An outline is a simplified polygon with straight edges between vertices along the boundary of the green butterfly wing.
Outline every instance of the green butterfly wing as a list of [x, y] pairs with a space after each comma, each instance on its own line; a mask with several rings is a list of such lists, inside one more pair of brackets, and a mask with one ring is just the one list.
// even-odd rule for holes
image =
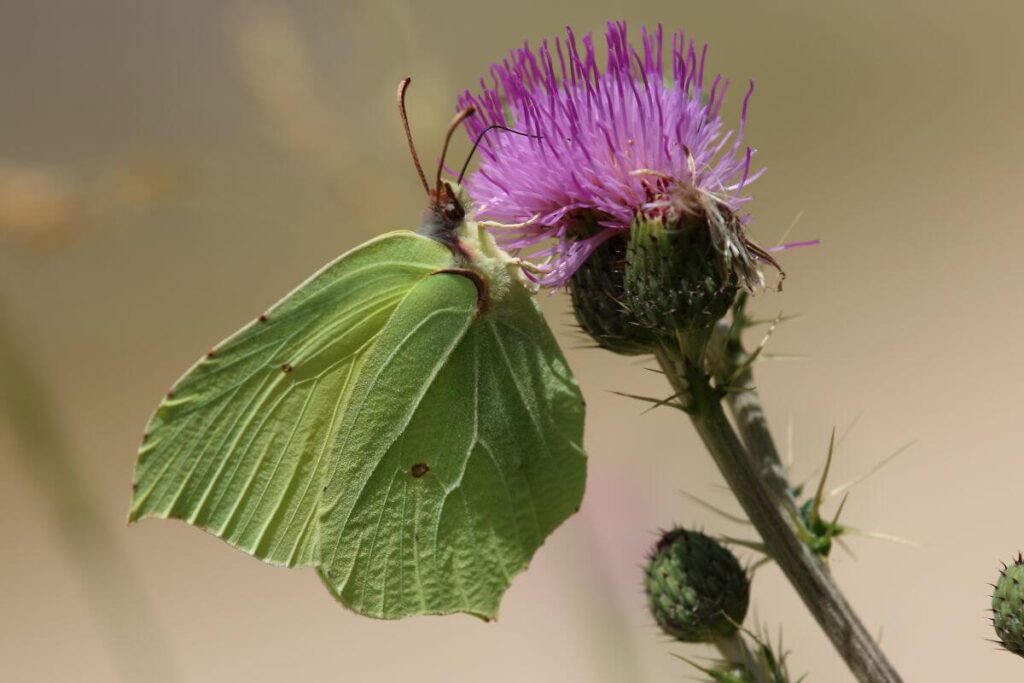
[[130, 521], [149, 516], [181, 518], [266, 561], [292, 566], [317, 564], [317, 505], [323, 468], [336, 456], [331, 442], [362, 361], [390, 314], [415, 283], [448, 264], [451, 256], [442, 246], [410, 233], [391, 233], [371, 241], [337, 259], [290, 294], [276, 306], [211, 352], [180, 379], [150, 420], [137, 465]]
[[178, 518], [205, 529], [259, 558], [277, 564], [315, 566], [336, 598], [359, 613], [385, 618], [464, 611], [487, 618], [494, 616], [501, 596], [549, 533], [579, 507], [585, 476], [582, 399], [566, 363], [527, 289], [519, 286], [482, 312], [474, 279], [444, 270], [456, 266], [449, 250], [432, 239], [400, 231], [372, 241], [336, 260], [192, 368], [179, 382], [151, 419], [136, 469], [131, 521], [149, 516]]
[[581, 397], [552, 335], [525, 289], [519, 288], [478, 318], [477, 289], [469, 278], [454, 274], [439, 274], [417, 285], [394, 313], [364, 365], [339, 436], [339, 450], [362, 455], [338, 460], [338, 469], [328, 475], [322, 505], [323, 552], [320, 573], [343, 602], [361, 613], [388, 618], [417, 613], [469, 612], [489, 619], [496, 613], [500, 597], [550, 532], [579, 507], [584, 485], [585, 459], [581, 446], [583, 413]]

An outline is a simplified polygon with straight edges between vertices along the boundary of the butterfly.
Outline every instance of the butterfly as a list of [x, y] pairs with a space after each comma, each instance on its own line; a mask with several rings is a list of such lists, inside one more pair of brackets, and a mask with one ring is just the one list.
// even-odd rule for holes
[[405, 108], [406, 79], [399, 85], [398, 102], [410, 150], [429, 202], [420, 230], [395, 230], [368, 241], [335, 259], [256, 319], [208, 352], [175, 384], [150, 419], [135, 467], [130, 522], [149, 517], [181, 519], [270, 564], [314, 568], [335, 598], [359, 614], [380, 618], [463, 612], [492, 620], [504, 592], [550, 533], [581, 506], [587, 459], [582, 444], [585, 405], [572, 373], [538, 307], [520, 261], [501, 250], [484, 225], [473, 219], [471, 204], [460, 183], [441, 179], [444, 160], [453, 132], [473, 110], [462, 110], [448, 129], [434, 187], [430, 187], [417, 156]]

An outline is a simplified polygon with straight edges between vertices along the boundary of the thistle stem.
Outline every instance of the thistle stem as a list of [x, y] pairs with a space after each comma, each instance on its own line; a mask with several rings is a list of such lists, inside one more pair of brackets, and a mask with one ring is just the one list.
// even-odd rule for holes
[[723, 411], [721, 394], [709, 383], [709, 377], [701, 368], [704, 345], [680, 345], [680, 349], [663, 349], [656, 355], [675, 392], [684, 398], [683, 404], [699, 434], [746, 514], [759, 533], [769, 554], [782, 570], [857, 679], [864, 683], [899, 683], [901, 679], [841, 593], [824, 563], [800, 539], [794, 524], [791, 498], [781, 494], [763, 473], [763, 462], [778, 460], [777, 454], [755, 450], [765, 446], [759, 439], [766, 434], [774, 450], [766, 425], [763, 432], [753, 431], [745, 447]]
[[765, 414], [753, 375], [753, 356], [743, 348], [741, 334], [747, 322], [745, 312], [745, 297], [734, 309], [733, 315], [739, 317], [739, 321], [731, 326], [721, 320], [714, 328], [707, 348], [706, 357], [708, 366], [720, 386], [730, 385], [741, 390], [729, 392], [725, 400], [737, 426], [740, 438], [750, 454], [758, 461], [762, 475], [772, 488], [777, 498], [784, 501], [795, 515], [798, 507], [787, 473], [767, 424]]
[[729, 394], [725, 400], [734, 419], [740, 437], [745, 447], [760, 462], [762, 475], [772, 486], [777, 496], [786, 501], [794, 512], [798, 507], [785, 469], [768, 426], [763, 407], [758, 392], [753, 386], [753, 372], [748, 368], [738, 374], [739, 381], [750, 387], [747, 391]]

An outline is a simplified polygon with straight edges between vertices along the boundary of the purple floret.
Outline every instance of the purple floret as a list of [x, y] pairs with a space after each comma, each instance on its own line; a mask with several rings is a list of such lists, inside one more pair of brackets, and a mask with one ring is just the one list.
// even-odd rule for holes
[[[475, 106], [479, 113], [465, 123], [474, 140], [489, 125], [509, 126], [532, 137], [496, 132], [484, 138], [480, 166], [465, 183], [481, 218], [505, 224], [528, 224], [496, 229], [496, 236], [505, 249], [527, 249], [542, 263], [537, 282], [550, 287], [563, 286], [593, 250], [619, 231], [628, 230], [635, 214], [684, 184], [708, 194], [735, 213], [747, 199], [742, 190], [762, 172], [750, 173], [753, 150], [742, 145], [752, 82], [744, 98], [738, 131], [726, 131], [720, 113], [729, 83], [718, 75], [705, 87], [706, 46], [699, 49], [680, 32], [672, 36], [670, 76], [663, 76], [663, 35], [661, 27], [641, 30], [642, 51], [629, 44], [625, 22], [609, 23], [605, 33], [609, 54], [603, 71], [599, 68], [593, 40], [589, 34], [578, 40], [569, 27], [564, 40], [545, 41], [535, 53], [527, 43], [490, 69], [490, 83], [482, 79], [479, 95], [466, 91], [459, 100], [459, 107]], [[599, 217], [600, 231], [587, 235], [580, 234], [575, 218], [584, 211]]]

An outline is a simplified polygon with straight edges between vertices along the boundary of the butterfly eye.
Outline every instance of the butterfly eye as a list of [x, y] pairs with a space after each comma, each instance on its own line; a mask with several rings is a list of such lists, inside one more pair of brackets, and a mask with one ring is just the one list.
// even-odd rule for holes
[[450, 200], [443, 205], [443, 209], [445, 220], [452, 223], [459, 223], [465, 218], [465, 212], [460, 202], [456, 199], [450, 197]]
[[450, 184], [445, 182], [442, 191], [441, 199], [445, 202], [440, 206], [441, 211], [444, 215], [444, 221], [454, 226], [462, 221], [466, 216], [466, 210], [462, 208], [462, 204], [456, 196], [455, 191]]

